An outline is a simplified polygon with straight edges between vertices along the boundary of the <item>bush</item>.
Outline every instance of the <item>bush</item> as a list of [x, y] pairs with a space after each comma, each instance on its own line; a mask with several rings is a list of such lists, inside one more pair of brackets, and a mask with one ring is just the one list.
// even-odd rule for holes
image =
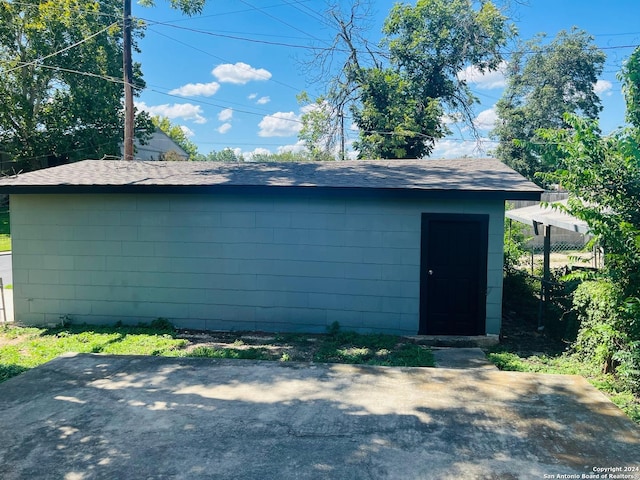
[[578, 331], [578, 321], [576, 313], [573, 307], [573, 295], [580, 282], [576, 277], [568, 278], [565, 269], [551, 269], [550, 283], [548, 291], [548, 300], [545, 312], [545, 331], [550, 337], [563, 340], [569, 342], [573, 342], [576, 338]]
[[[511, 272], [517, 268], [527, 251], [525, 245], [529, 238], [525, 236], [526, 227], [524, 224], [507, 219], [505, 223], [504, 232], [504, 267], [507, 272]], [[511, 209], [511, 205], [507, 203], [507, 209]]]
[[[572, 295], [578, 282], [577, 280], [565, 281], [562, 270], [552, 270], [550, 279], [549, 298], [544, 307], [544, 332], [549, 337], [570, 342], [576, 338], [577, 328], [577, 322], [575, 313], [572, 308]], [[505, 269], [505, 273], [503, 285], [503, 307], [507, 313], [516, 312], [519, 319], [523, 320], [531, 325], [537, 325], [541, 307], [539, 298], [541, 287], [541, 280], [542, 272], [537, 272], [537, 276], [533, 276], [522, 270], [514, 269]]]
[[585, 282], [578, 287], [574, 293], [573, 304], [578, 316], [580, 324], [578, 335], [574, 347], [575, 352], [588, 361], [601, 366], [604, 372], [611, 373], [613, 369], [613, 356], [623, 336], [617, 327], [619, 323], [617, 307], [619, 296], [618, 290], [611, 282], [603, 280]]
[[573, 349], [582, 359], [600, 367], [604, 373], [615, 373], [618, 378], [624, 382], [625, 386], [636, 393], [640, 393], [640, 340], [637, 329], [637, 302], [625, 301], [623, 293], [619, 287], [611, 281], [604, 280], [588, 281], [581, 284], [574, 293], [573, 304], [580, 322], [579, 332]]

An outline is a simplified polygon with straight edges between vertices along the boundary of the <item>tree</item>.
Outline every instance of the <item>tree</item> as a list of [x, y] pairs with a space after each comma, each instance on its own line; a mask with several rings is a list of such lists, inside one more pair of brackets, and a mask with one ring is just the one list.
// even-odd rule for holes
[[340, 114], [333, 109], [323, 96], [319, 97], [312, 103], [309, 96], [306, 92], [302, 92], [297, 98], [299, 103], [303, 105], [302, 123], [303, 125], [298, 135], [299, 140], [301, 140], [312, 159], [320, 161], [325, 160], [334, 160], [336, 155], [335, 149], [337, 141], [338, 131], [341, 127], [341, 122], [335, 122], [339, 119]]
[[[106, 155], [118, 155], [122, 129], [122, 80], [121, 1], [107, 0], [101, 2], [70, 0], [42, 1], [37, 3], [11, 2], [3, 0], [0, 4], [0, 140], [3, 150], [15, 160], [17, 169], [31, 170], [52, 163], [62, 163], [91, 157], [100, 158]], [[138, 117], [138, 132], [142, 137], [148, 130], [148, 117], [141, 113]], [[143, 87], [139, 66], [135, 67], [135, 76], [138, 87]]]
[[234, 162], [243, 162], [244, 158], [241, 153], [237, 153], [233, 150], [229, 148], [226, 148], [220, 151], [213, 151], [205, 156], [200, 156], [199, 160], [211, 161]]
[[632, 125], [640, 129], [640, 48], [637, 48], [631, 55], [625, 64], [622, 71], [618, 77], [622, 82], [622, 89], [625, 97], [626, 105], [626, 113], [627, 121]]
[[473, 66], [481, 73], [496, 70], [503, 60], [501, 49], [514, 34], [514, 30], [492, 2], [481, 2], [479, 10], [475, 10], [470, 0], [418, 0], [415, 6], [395, 4], [383, 27], [385, 37], [383, 41], [388, 47], [392, 65], [412, 84], [415, 90], [414, 95], [439, 100], [447, 110], [459, 113], [471, 124], [474, 117], [471, 107], [476, 100], [465, 81], [457, 75], [467, 66]]
[[325, 54], [332, 59], [337, 50], [344, 51], [345, 59], [325, 98], [336, 112], [342, 112], [348, 103], [359, 132], [359, 140], [356, 144], [360, 157], [375, 158], [424, 157], [431, 153], [435, 140], [444, 136], [448, 132], [443, 118], [445, 113], [460, 115], [474, 131], [472, 107], [477, 100], [458, 73], [469, 65], [483, 72], [497, 69], [502, 60], [501, 49], [515, 31], [491, 1], [482, 2], [477, 10], [471, 0], [418, 0], [415, 6], [399, 3], [392, 9], [383, 26], [384, 38], [378, 50], [374, 49], [363, 39], [358, 28], [357, 2], [347, 17], [334, 10], [331, 17], [338, 31], [336, 47]]
[[560, 183], [570, 194], [568, 212], [587, 222], [591, 232], [605, 251], [605, 268], [597, 274], [594, 281], [586, 282], [579, 287], [574, 296], [574, 306], [582, 322], [574, 350], [587, 359], [600, 363], [606, 372], [617, 373], [637, 395], [640, 391], [640, 212], [640, 127], [636, 124], [637, 102], [637, 73], [640, 68], [640, 49], [636, 49], [621, 74], [627, 105], [627, 117], [631, 122], [631, 126], [618, 130], [607, 136], [602, 136], [596, 120], [568, 114], [564, 117], [565, 128], [540, 132], [540, 137], [556, 147], [547, 149], [546, 153], [559, 168], [554, 172], [546, 175], [548, 181]]
[[273, 153], [259, 153], [251, 155], [251, 161], [256, 162], [312, 162], [318, 160], [312, 157], [309, 152], [303, 152], [283, 151], [285, 152]]
[[593, 88], [603, 68], [605, 54], [593, 44], [593, 37], [581, 30], [574, 29], [570, 32], [561, 31], [551, 43], [542, 46], [543, 35], [522, 44], [512, 57], [508, 65], [507, 76], [507, 88], [496, 106], [498, 122], [491, 135], [500, 141], [494, 154], [505, 163], [533, 181], [541, 182], [540, 177], [536, 178], [536, 173], [552, 171], [556, 165], [544, 163], [540, 145], [541, 140], [537, 134], [538, 129], [560, 129], [568, 126], [564, 119], [565, 112], [578, 114], [590, 119], [596, 119], [601, 109], [600, 101]]
[[436, 99], [428, 97], [422, 97], [414, 91], [414, 85], [405, 76], [390, 69], [370, 69], [360, 72], [364, 79], [362, 84], [358, 108], [353, 108], [353, 118], [359, 129], [360, 140], [354, 143], [354, 148], [359, 151], [359, 158], [420, 158], [430, 153], [436, 140], [448, 132], [441, 120], [443, 113], [440, 102]]
[[187, 135], [179, 125], [173, 125], [167, 117], [154, 116], [152, 120], [154, 126], [164, 132], [168, 136], [188, 154], [190, 161], [199, 160], [199, 155], [197, 146], [194, 142], [190, 141]]
[[[190, 16], [192, 15], [201, 13], [207, 0], [169, 0], [171, 8], [179, 10], [183, 13]], [[140, 5], [148, 7], [153, 7], [155, 4], [154, 0], [139, 0]]]

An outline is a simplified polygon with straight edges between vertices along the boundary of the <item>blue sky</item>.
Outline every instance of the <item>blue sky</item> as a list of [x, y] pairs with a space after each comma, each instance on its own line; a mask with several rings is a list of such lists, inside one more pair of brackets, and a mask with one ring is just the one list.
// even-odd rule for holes
[[[324, 21], [325, 1], [318, 0], [209, 0], [202, 15], [188, 18], [169, 8], [167, 1], [157, 0], [154, 8], [133, 7], [134, 16], [144, 19], [148, 26], [144, 38], [138, 41], [141, 52], [134, 55], [136, 61], [141, 62], [147, 88], [137, 100], [137, 106], [155, 114], [169, 117], [173, 123], [182, 126], [202, 153], [231, 148], [246, 155], [255, 152], [274, 152], [299, 148], [297, 137], [301, 108], [295, 96], [303, 90], [313, 95], [322, 93], [324, 85], [316, 80], [318, 65], [313, 63], [312, 46], [323, 47], [331, 44], [334, 33]], [[596, 87], [604, 107], [601, 117], [601, 125], [605, 133], [621, 125], [624, 119], [624, 104], [616, 74], [635, 46], [640, 45], [640, 2], [636, 0], [527, 0], [518, 2], [510, 0], [511, 17], [522, 39], [529, 39], [542, 31], [552, 39], [558, 31], [576, 26], [589, 32], [607, 55], [604, 71]], [[505, 80], [499, 72], [481, 77], [467, 70], [467, 77], [481, 102], [476, 107], [476, 124], [483, 135], [487, 135], [495, 118], [493, 107], [502, 94]], [[437, 143], [432, 158], [452, 158], [464, 155], [486, 156], [494, 144], [487, 139], [480, 146], [454, 125], [452, 135]], [[379, 0], [367, 29], [373, 39], [379, 38], [382, 24], [395, 1]], [[347, 128], [347, 145], [357, 137], [356, 131]]]

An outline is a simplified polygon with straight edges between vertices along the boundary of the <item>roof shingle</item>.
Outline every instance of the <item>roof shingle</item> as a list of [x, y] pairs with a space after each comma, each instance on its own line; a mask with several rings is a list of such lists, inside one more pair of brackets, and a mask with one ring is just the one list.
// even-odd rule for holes
[[426, 191], [510, 192], [518, 198], [540, 195], [541, 189], [496, 159], [461, 159], [457, 160], [406, 160], [288, 163], [249, 163], [199, 162], [160, 162], [89, 160], [36, 171], [0, 179], [0, 193], [41, 193], [70, 191], [90, 191], [89, 186], [101, 191], [129, 192], [150, 190], [162, 191], [168, 189], [186, 192], [204, 187], [211, 189], [226, 187], [287, 187], [331, 189], [371, 189]]

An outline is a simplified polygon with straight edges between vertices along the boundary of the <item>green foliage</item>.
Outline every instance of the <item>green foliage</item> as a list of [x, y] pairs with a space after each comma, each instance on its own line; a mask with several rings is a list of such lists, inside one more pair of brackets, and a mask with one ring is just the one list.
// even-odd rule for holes
[[213, 151], [209, 153], [205, 156], [199, 156], [198, 160], [211, 161], [234, 162], [243, 162], [244, 158], [242, 154], [237, 154], [231, 148], [227, 148], [220, 151]]
[[0, 347], [0, 381], [46, 362], [60, 355], [68, 352], [117, 354], [164, 355], [184, 347], [187, 341], [178, 339], [162, 330], [154, 330], [148, 327], [123, 327], [117, 328], [107, 327], [69, 326], [50, 329], [34, 328], [8, 327], [0, 329], [0, 336], [14, 340]]
[[[504, 234], [504, 267], [507, 272], [514, 270], [519, 264], [522, 259], [527, 253], [525, 246], [529, 238], [525, 234], [526, 226], [522, 223], [513, 221], [510, 219], [505, 219]], [[507, 203], [507, 210], [512, 207]]]
[[328, 329], [328, 334], [324, 341], [320, 344], [313, 358], [315, 362], [360, 364], [394, 366], [435, 366], [433, 355], [429, 348], [418, 344], [406, 343], [398, 346], [398, 337], [393, 335], [377, 334], [364, 335], [349, 331], [341, 331], [338, 323], [334, 322]]
[[[169, 0], [171, 8], [179, 10], [185, 14], [190, 16], [202, 13], [206, 0]], [[151, 7], [155, 5], [154, 0], [138, 0], [139, 4], [146, 7]]]
[[560, 160], [560, 169], [544, 177], [560, 184], [571, 193], [567, 208], [570, 213], [587, 222], [591, 231], [605, 251], [605, 272], [620, 289], [624, 297], [640, 298], [640, 292], [640, 195], [640, 136], [635, 129], [620, 130], [605, 137], [601, 137], [597, 122], [569, 115], [564, 118], [572, 130], [550, 131], [542, 132], [544, 137], [557, 144], [556, 155]]
[[514, 33], [514, 29], [491, 1], [475, 2], [468, 0], [420, 0], [414, 5], [396, 3], [383, 25], [384, 38], [379, 48], [373, 50], [361, 36], [362, 28], [356, 11], [352, 10], [350, 15], [342, 16], [334, 12], [330, 15], [337, 27], [336, 48], [329, 50], [323, 64], [334, 64], [333, 56], [343, 54], [347, 57], [339, 73], [330, 84], [329, 92], [317, 102], [330, 105], [308, 122], [309, 129], [303, 129], [303, 139], [316, 141], [335, 134], [335, 122], [327, 121], [326, 113], [350, 110], [359, 133], [359, 140], [354, 146], [359, 152], [360, 158], [420, 158], [431, 154], [435, 140], [446, 135], [445, 113], [462, 118], [472, 129], [474, 116], [471, 106], [477, 102], [466, 82], [459, 77], [459, 72], [471, 66], [482, 72], [496, 71], [502, 60], [501, 50]]
[[465, 82], [458, 79], [458, 73], [471, 64], [481, 72], [496, 70], [503, 59], [500, 50], [514, 33], [513, 27], [507, 24], [507, 20], [491, 1], [481, 2], [479, 10], [474, 9], [473, 1], [465, 0], [420, 0], [414, 5], [397, 3], [392, 9], [384, 24], [383, 31], [385, 35], [384, 43], [388, 46], [392, 64], [405, 74], [408, 81], [416, 84], [416, 92], [428, 98], [439, 99], [455, 109], [466, 109], [473, 101], [473, 97]]
[[362, 82], [359, 107], [353, 109], [353, 118], [359, 129], [360, 140], [353, 143], [359, 158], [375, 159], [402, 158], [421, 158], [429, 155], [433, 148], [436, 139], [443, 137], [448, 131], [441, 121], [443, 113], [439, 100], [422, 96], [414, 90], [415, 86], [400, 74], [390, 69], [370, 69], [361, 71]]
[[496, 105], [496, 110], [499, 120], [491, 135], [500, 141], [494, 155], [532, 181], [541, 182], [541, 178], [535, 176], [539, 172], [547, 172], [555, 170], [557, 158], [545, 162], [541, 138], [537, 134], [539, 129], [567, 128], [564, 117], [565, 112], [580, 114], [588, 118], [596, 118], [601, 109], [600, 101], [593, 88], [603, 68], [606, 55], [593, 44], [593, 38], [583, 31], [575, 29], [570, 32], [562, 31], [548, 44], [542, 45], [543, 36], [539, 36], [533, 40], [520, 45], [508, 64], [507, 77], [507, 87]]
[[340, 333], [341, 329], [339, 321], [335, 321], [330, 324], [330, 325], [326, 327], [327, 334], [331, 336], [336, 336]]
[[198, 149], [196, 144], [189, 140], [188, 136], [179, 125], [173, 125], [168, 117], [162, 117], [154, 116], [152, 120], [154, 126], [163, 132], [168, 136], [187, 153], [191, 161], [199, 159]]
[[[48, 0], [37, 2], [14, 2], [0, 1], [0, 70], [2, 77], [0, 84], [0, 138], [3, 148], [15, 162], [14, 169], [30, 170], [53, 164], [89, 158], [100, 158], [106, 155], [118, 155], [122, 129], [122, 85], [117, 79], [122, 79], [122, 51], [121, 30], [122, 2], [118, 0], [107, 0], [100, 2], [89, 0]], [[147, 126], [145, 114], [140, 114], [137, 121], [138, 131], [142, 136]], [[137, 88], [144, 88], [138, 65], [133, 76]]]
[[640, 128], [640, 48], [636, 48], [627, 61], [618, 77], [622, 82], [622, 89], [625, 97], [627, 116], [627, 121], [636, 128]]
[[214, 348], [205, 346], [201, 346], [194, 349], [187, 353], [188, 357], [212, 358], [227, 359], [240, 359], [263, 360], [270, 360], [271, 358], [265, 348], [254, 348], [252, 347], [244, 349], [232, 348]]
[[311, 158], [318, 161], [335, 160], [336, 139], [340, 128], [340, 123], [341, 119], [338, 113], [326, 100], [322, 95], [312, 102], [306, 91], [297, 96], [299, 104], [303, 105], [302, 123], [302, 127], [298, 134], [298, 138], [303, 142]]
[[487, 358], [491, 361], [501, 370], [550, 374], [581, 375], [602, 392], [606, 393], [613, 402], [628, 415], [630, 419], [640, 424], [640, 397], [634, 395], [627, 385], [614, 376], [603, 372], [578, 354], [545, 352], [534, 355], [524, 355], [510, 350], [501, 345], [491, 349], [487, 354]]
[[629, 127], [603, 137], [600, 133], [597, 122], [568, 114], [564, 120], [571, 130], [545, 131], [541, 135], [556, 144], [557, 148], [546, 153], [559, 159], [560, 169], [545, 178], [559, 183], [571, 193], [567, 210], [575, 216], [586, 221], [604, 251], [605, 268], [601, 270], [598, 281], [583, 283], [574, 295], [574, 306], [581, 322], [575, 349], [585, 360], [600, 365], [605, 372], [614, 372], [636, 393], [640, 392], [640, 357], [637, 353], [640, 337], [639, 303], [640, 295], [640, 175], [640, 135], [637, 128]]
[[314, 158], [310, 152], [303, 152], [283, 151], [285, 152], [273, 153], [259, 153], [253, 154], [251, 158], [253, 162], [310, 162], [319, 160], [318, 158]]
[[586, 360], [600, 366], [607, 373], [613, 372], [613, 357], [615, 353], [624, 343], [624, 334], [620, 329], [620, 318], [618, 308], [620, 293], [612, 283], [603, 280], [585, 282], [579, 286], [574, 295], [574, 305], [581, 323], [577, 339], [573, 347], [577, 354]]
[[576, 314], [573, 308], [573, 293], [579, 284], [578, 280], [565, 278], [565, 272], [559, 269], [551, 271], [548, 287], [548, 298], [543, 306], [540, 302], [541, 280], [542, 272], [538, 272], [534, 277], [523, 270], [514, 268], [506, 270], [503, 285], [503, 309], [510, 315], [514, 314], [522, 321], [537, 328], [542, 307], [544, 315], [544, 335], [550, 339], [570, 342], [576, 339], [578, 326]]
[[630, 307], [628, 302], [624, 303], [624, 297], [618, 285], [607, 279], [582, 283], [576, 291], [574, 297], [574, 306], [581, 321], [578, 337], [573, 347], [577, 355], [586, 361], [600, 366], [605, 373], [615, 373], [621, 380], [625, 386], [636, 393], [640, 393], [640, 327], [635, 307]]
[[414, 5], [396, 3], [385, 22], [383, 45], [387, 46], [390, 59], [390, 68], [361, 69], [357, 74], [361, 89], [360, 103], [353, 107], [354, 119], [360, 130], [360, 156], [371, 156], [375, 158], [419, 158], [430, 155], [435, 140], [447, 134], [443, 119], [443, 112], [458, 113], [472, 126], [473, 116], [470, 108], [477, 100], [465, 82], [458, 77], [458, 73], [468, 66], [476, 67], [481, 72], [496, 70], [502, 60], [500, 50], [514, 32], [505, 18], [492, 2], [483, 2], [477, 11], [470, 0], [420, 0]]
[[519, 269], [507, 269], [503, 281], [503, 312], [516, 312], [519, 318], [523, 321], [532, 325], [536, 325], [539, 311], [539, 300], [538, 295], [540, 288], [540, 283], [536, 278]]
[[150, 328], [155, 330], [171, 332], [175, 330], [173, 325], [167, 318], [159, 317], [151, 322], [149, 325]]

